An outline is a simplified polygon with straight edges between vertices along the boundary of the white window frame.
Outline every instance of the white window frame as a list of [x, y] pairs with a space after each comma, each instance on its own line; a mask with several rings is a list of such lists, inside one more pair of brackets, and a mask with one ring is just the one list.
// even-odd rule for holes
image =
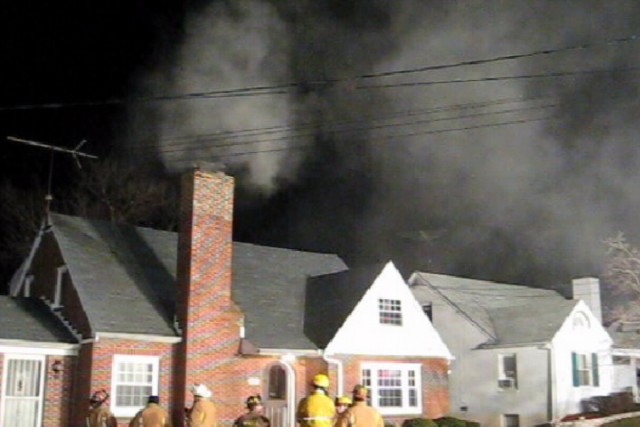
[[578, 386], [590, 386], [594, 385], [593, 373], [592, 360], [592, 355], [589, 353], [576, 353], [577, 357], [576, 359], [577, 363], [576, 369], [578, 373], [578, 378], [579, 382]]
[[[361, 364], [360, 368], [361, 378], [361, 383], [367, 387], [369, 391], [369, 396], [371, 405], [377, 408], [382, 415], [402, 415], [423, 414], [422, 398], [423, 388], [421, 376], [421, 371], [422, 365], [414, 363], [382, 363], [368, 362]], [[380, 397], [378, 381], [380, 371], [387, 370], [400, 371], [400, 375], [402, 395], [402, 406], [398, 407], [388, 407], [380, 406]], [[416, 406], [409, 406], [409, 392], [410, 388], [414, 390], [416, 402]], [[368, 378], [365, 374], [365, 370], [368, 370], [370, 374]], [[411, 371], [414, 374], [412, 379], [410, 375]], [[413, 381], [413, 385], [409, 384]]]
[[520, 426], [520, 418], [519, 414], [503, 414], [501, 418], [501, 423], [502, 427], [514, 427], [513, 421], [512, 423], [509, 423], [508, 419], [509, 420], [510, 419], [515, 422], [515, 427]]
[[383, 298], [379, 298], [378, 303], [379, 321], [381, 325], [398, 326], [402, 326], [403, 320], [402, 301], [399, 299]]
[[58, 308], [62, 307], [62, 288], [64, 280], [64, 275], [68, 273], [67, 267], [63, 265], [57, 268], [57, 273], [56, 282], [52, 307], [54, 308]]
[[[150, 395], [158, 395], [159, 385], [159, 372], [160, 356], [126, 355], [114, 355], [112, 365], [112, 374], [111, 389], [110, 408], [115, 417], [132, 417], [145, 405], [135, 406], [120, 406], [117, 404], [118, 394], [118, 385], [122, 385], [118, 380], [118, 372], [117, 368], [119, 363], [132, 363], [147, 364], [152, 366], [152, 383], [150, 384], [152, 389]], [[137, 383], [140, 385], [149, 385], [147, 384]], [[143, 403], [146, 403], [146, 395]], [[127, 383], [131, 385], [136, 383]]]
[[[513, 353], [498, 354], [498, 388], [505, 390], [516, 390], [518, 387], [517, 362], [517, 355]], [[515, 367], [515, 371], [511, 371], [506, 369], [506, 360], [513, 358], [513, 363]]]

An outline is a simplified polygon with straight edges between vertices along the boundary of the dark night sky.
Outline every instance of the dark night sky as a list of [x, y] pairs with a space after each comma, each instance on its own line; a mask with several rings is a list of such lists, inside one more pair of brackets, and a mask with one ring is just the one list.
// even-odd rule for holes
[[[71, 5], [10, 2], [0, 18], [3, 77], [0, 81], [0, 133], [70, 147], [87, 138], [86, 151], [105, 156], [112, 151], [140, 162], [162, 161], [168, 173], [178, 172], [196, 160], [223, 160], [241, 178], [236, 235], [243, 240], [339, 253], [352, 262], [393, 259], [407, 266], [497, 280], [542, 285], [600, 272], [604, 250], [602, 240], [621, 230], [633, 241], [640, 235], [635, 213], [640, 208], [637, 95], [640, 42], [628, 40], [639, 27], [640, 5], [632, 1], [515, 1], [511, 2], [307, 0], [292, 2], [261, 0], [180, 2], [161, 0], [149, 7], [146, 2], [92, 1]], [[0, 155], [1, 176], [27, 189], [43, 182], [49, 157], [36, 149], [4, 142]], [[559, 52], [436, 71], [401, 73], [384, 77], [387, 72], [549, 50]], [[288, 82], [301, 83], [276, 93], [211, 96], [212, 91], [281, 85]], [[54, 183], [67, 184], [72, 161], [59, 158]], [[171, 96], [196, 93], [188, 98], [149, 102], [131, 102], [139, 97]], [[37, 105], [65, 103], [60, 109]], [[582, 44], [584, 49], [562, 49]], [[99, 103], [116, 99], [130, 102]]]

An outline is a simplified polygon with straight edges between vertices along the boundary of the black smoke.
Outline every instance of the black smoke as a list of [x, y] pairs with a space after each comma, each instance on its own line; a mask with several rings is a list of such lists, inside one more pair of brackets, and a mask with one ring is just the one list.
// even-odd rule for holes
[[[631, 237], [639, 232], [635, 214], [640, 206], [637, 137], [639, 41], [606, 42], [630, 37], [637, 30], [640, 5], [627, 1], [558, 1], [464, 2], [438, 1], [295, 1], [244, 0], [200, 2], [187, 13], [183, 37], [168, 57], [140, 79], [140, 94], [198, 94], [246, 88], [280, 88], [279, 92], [246, 96], [201, 96], [135, 106], [130, 112], [130, 131], [125, 140], [128, 147], [146, 159], [157, 157], [174, 173], [200, 159], [221, 160], [240, 178], [236, 231], [238, 239], [341, 254], [351, 263], [393, 259], [407, 272], [420, 269], [544, 286], [584, 275], [599, 275], [605, 250], [602, 241], [621, 229]], [[555, 49], [559, 51], [524, 58], [457, 67], [431, 72], [399, 73], [385, 78], [382, 73]], [[485, 81], [431, 84], [425, 82], [472, 79]], [[521, 76], [513, 79], [494, 79], [501, 76]]]

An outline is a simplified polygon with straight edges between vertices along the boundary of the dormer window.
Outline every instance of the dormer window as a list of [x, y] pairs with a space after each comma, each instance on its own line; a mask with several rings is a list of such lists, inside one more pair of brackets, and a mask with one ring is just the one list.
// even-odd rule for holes
[[429, 319], [429, 320], [433, 322], [433, 307], [432, 303], [427, 303], [422, 305], [422, 309]]
[[56, 283], [53, 298], [53, 307], [56, 308], [62, 307], [63, 285], [64, 287], [65, 277], [68, 272], [67, 266], [62, 266], [57, 268], [57, 272]]
[[24, 280], [23, 295], [25, 297], [30, 297], [31, 295], [31, 288], [34, 278], [35, 277], [31, 274], [26, 276]]
[[385, 324], [401, 326], [402, 324], [402, 314], [401, 301], [392, 299], [384, 299], [380, 298], [379, 301], [379, 318], [381, 324]]

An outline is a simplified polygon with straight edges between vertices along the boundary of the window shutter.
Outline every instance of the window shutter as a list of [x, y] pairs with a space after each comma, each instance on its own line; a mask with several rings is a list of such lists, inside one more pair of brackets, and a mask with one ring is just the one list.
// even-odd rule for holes
[[593, 385], [595, 386], [599, 386], [599, 375], [598, 358], [596, 353], [592, 353], [592, 369]]
[[572, 352], [572, 362], [573, 382], [573, 386], [578, 388], [579, 384], [578, 365], [578, 355], [574, 352]]

